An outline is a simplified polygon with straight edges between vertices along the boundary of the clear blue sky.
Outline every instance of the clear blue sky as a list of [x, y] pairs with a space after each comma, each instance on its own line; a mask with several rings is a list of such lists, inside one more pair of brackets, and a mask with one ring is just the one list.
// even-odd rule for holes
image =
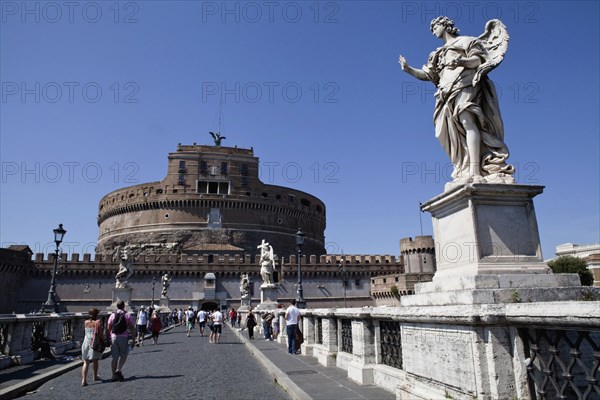
[[[433, 86], [404, 74], [396, 62], [401, 52], [413, 66], [421, 67], [430, 52], [442, 43], [429, 32], [429, 20], [443, 13], [455, 20], [463, 35], [479, 36], [489, 18], [499, 18], [507, 25], [511, 38], [505, 61], [489, 75], [500, 91], [506, 139], [519, 183], [545, 185], [545, 192], [534, 200], [545, 258], [552, 257], [557, 243], [600, 243], [599, 1], [484, 2], [358, 1], [311, 2], [87, 1], [73, 2], [0, 1], [1, 149], [0, 242], [3, 247], [15, 243], [28, 243], [35, 252], [52, 250], [52, 230], [61, 222], [67, 230], [64, 251], [92, 254], [97, 237], [97, 205], [103, 195], [118, 188], [162, 179], [166, 175], [167, 153], [175, 150], [178, 143], [212, 143], [207, 131], [219, 130], [219, 103], [222, 107], [220, 128], [228, 146], [252, 147], [263, 164], [262, 181], [308, 191], [327, 203], [327, 250], [349, 254], [399, 254], [399, 239], [420, 234], [419, 204], [442, 192], [450, 173], [448, 159], [433, 134]], [[422, 213], [424, 234], [432, 234], [430, 215]]]

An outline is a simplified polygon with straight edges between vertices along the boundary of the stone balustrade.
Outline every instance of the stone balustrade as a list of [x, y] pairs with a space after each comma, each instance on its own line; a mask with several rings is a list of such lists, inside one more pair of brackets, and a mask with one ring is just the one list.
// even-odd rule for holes
[[[598, 368], [600, 360], [600, 306], [599, 301], [565, 301], [542, 303], [521, 303], [416, 307], [391, 307], [301, 310], [304, 339], [301, 354], [315, 356], [323, 366], [335, 366], [346, 370], [349, 378], [361, 384], [374, 384], [396, 394], [398, 399], [452, 398], [456, 399], [559, 398], [590, 399], [600, 397], [600, 379]], [[281, 342], [286, 344], [284, 310], [280, 310]]]
[[[10, 314], [0, 315], [0, 370], [15, 365], [29, 364], [41, 356], [41, 347], [43, 343], [47, 343], [53, 355], [62, 355], [65, 351], [75, 348], [80, 347], [84, 336], [84, 320], [88, 317], [88, 313], [62, 313], [58, 314]], [[105, 320], [109, 314], [101, 313], [101, 318]]]

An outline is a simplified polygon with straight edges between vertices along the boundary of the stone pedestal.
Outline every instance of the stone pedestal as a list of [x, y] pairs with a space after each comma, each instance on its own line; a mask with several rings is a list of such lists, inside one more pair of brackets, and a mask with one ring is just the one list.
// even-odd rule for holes
[[277, 309], [278, 304], [277, 301], [277, 285], [266, 285], [262, 284], [260, 289], [261, 291], [261, 302], [257, 305], [256, 309], [258, 310], [273, 309]]
[[111, 306], [107, 307], [107, 311], [111, 311], [112, 312], [117, 310], [117, 303], [121, 300], [125, 302], [125, 310], [130, 311], [135, 311], [135, 308], [131, 304], [133, 288], [129, 287], [121, 288], [114, 287], [113, 290], [113, 296]]
[[241, 300], [241, 304], [238, 310], [239, 311], [247, 311], [250, 309], [251, 305], [251, 300], [249, 296], [245, 297], [242, 297]]
[[157, 309], [156, 310], [160, 313], [170, 313], [171, 311], [169, 304], [170, 299], [167, 297], [161, 297], [159, 301], [159, 305]]
[[415, 285], [415, 295], [401, 297], [402, 306], [417, 306], [467, 304], [488, 304], [530, 301], [574, 300], [581, 298], [582, 293], [578, 275], [553, 275], [543, 260], [532, 198], [544, 191], [542, 186], [507, 184], [490, 184], [483, 183], [463, 185], [443, 193], [422, 205], [422, 210], [432, 213], [437, 269], [432, 282]]

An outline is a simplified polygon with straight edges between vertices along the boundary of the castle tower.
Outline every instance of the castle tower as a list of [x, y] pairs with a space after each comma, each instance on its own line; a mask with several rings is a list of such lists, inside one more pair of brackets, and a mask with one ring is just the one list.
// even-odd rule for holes
[[295, 232], [301, 227], [306, 236], [302, 251], [306, 254], [324, 255], [324, 232], [326, 224], [326, 211], [324, 203], [316, 197], [304, 192], [284, 187], [264, 184], [259, 180], [259, 161], [251, 149], [229, 147], [179, 144], [176, 152], [169, 153], [167, 177], [160, 181], [141, 184], [116, 190], [106, 195], [100, 200], [98, 218], [99, 234], [98, 253], [110, 253], [118, 246], [128, 244], [139, 245], [146, 254], [164, 252], [188, 254], [257, 254], [257, 246], [263, 239], [269, 242], [280, 256], [295, 254]]
[[416, 236], [414, 240], [410, 237], [401, 239], [400, 244], [400, 252], [404, 259], [405, 273], [435, 273], [436, 269], [435, 258], [435, 250], [434, 241], [432, 236]]

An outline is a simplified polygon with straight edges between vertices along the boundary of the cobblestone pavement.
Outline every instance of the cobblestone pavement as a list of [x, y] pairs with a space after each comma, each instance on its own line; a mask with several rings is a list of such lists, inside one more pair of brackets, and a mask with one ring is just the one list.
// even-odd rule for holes
[[207, 336], [201, 337], [196, 329], [190, 338], [186, 337], [184, 326], [179, 326], [160, 335], [158, 346], [146, 339], [144, 347], [137, 347], [131, 352], [123, 369], [125, 380], [121, 382], [111, 382], [110, 357], [99, 361], [99, 374], [103, 378], [102, 382], [93, 382], [91, 364], [88, 374], [89, 386], [81, 387], [81, 368], [75, 369], [47, 382], [34, 391], [22, 397], [24, 399], [77, 399], [92, 398], [115, 399], [145, 399], [149, 398], [168, 399], [287, 399], [291, 398], [273, 379], [250, 352], [241, 339], [228, 328], [224, 329], [220, 344], [210, 344]]

